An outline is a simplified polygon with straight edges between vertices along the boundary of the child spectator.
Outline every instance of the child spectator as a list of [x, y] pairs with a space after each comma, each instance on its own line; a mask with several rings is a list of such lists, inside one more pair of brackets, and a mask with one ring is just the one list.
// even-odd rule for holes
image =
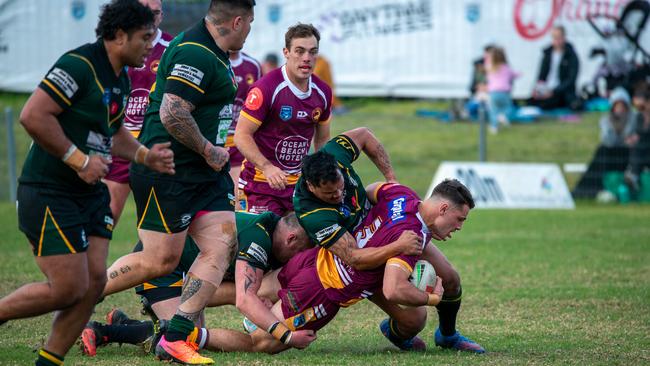
[[498, 133], [498, 124], [509, 125], [509, 116], [512, 110], [512, 103], [511, 93], [513, 81], [520, 75], [511, 70], [507, 62], [505, 53], [503, 49], [499, 47], [495, 47], [488, 51], [485, 62], [485, 66], [487, 73], [487, 88], [489, 96], [489, 102], [490, 132], [494, 134]]

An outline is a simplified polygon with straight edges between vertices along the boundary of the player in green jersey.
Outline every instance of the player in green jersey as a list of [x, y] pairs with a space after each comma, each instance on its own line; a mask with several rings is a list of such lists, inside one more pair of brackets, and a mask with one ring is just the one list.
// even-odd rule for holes
[[141, 66], [151, 49], [154, 14], [136, 0], [115, 0], [103, 7], [96, 31], [97, 41], [67, 52], [57, 60], [26, 103], [19, 119], [34, 141], [30, 149], [19, 180], [18, 199], [19, 225], [31, 244], [37, 264], [48, 280], [44, 282], [26, 284], [0, 300], [0, 323], [13, 319], [29, 317], [56, 311], [50, 336], [39, 353], [36, 365], [59, 365], [88, 320], [106, 281], [106, 258], [113, 224], [107, 187], [99, 181], [108, 171], [109, 158], [112, 153], [164, 174], [173, 174], [173, 153], [165, 143], [150, 146], [150, 150], [138, 143], [122, 125], [122, 118], [129, 87], [125, 66]]

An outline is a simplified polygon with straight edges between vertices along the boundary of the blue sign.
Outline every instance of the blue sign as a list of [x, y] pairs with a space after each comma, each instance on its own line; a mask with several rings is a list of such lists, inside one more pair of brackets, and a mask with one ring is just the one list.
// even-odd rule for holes
[[476, 3], [470, 3], [466, 5], [466, 19], [471, 23], [475, 23], [479, 21], [480, 17], [481, 7], [480, 9], [480, 4]]
[[281, 17], [281, 6], [277, 4], [270, 4], [268, 8], [268, 13], [269, 21], [272, 23], [277, 23], [280, 21]]
[[73, 0], [71, 4], [71, 13], [74, 19], [78, 20], [82, 19], [85, 15], [86, 11], [86, 5], [85, 0]]
[[279, 113], [280, 118], [284, 121], [287, 121], [292, 118], [292, 108], [291, 106], [283, 105], [280, 110], [280, 115]]

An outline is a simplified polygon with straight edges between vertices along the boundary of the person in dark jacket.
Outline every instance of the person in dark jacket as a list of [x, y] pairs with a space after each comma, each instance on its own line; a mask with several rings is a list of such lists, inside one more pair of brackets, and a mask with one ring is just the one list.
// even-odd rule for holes
[[577, 109], [579, 105], [576, 95], [576, 82], [579, 70], [579, 61], [576, 53], [572, 45], [566, 41], [566, 33], [563, 26], [556, 26], [551, 30], [552, 42], [551, 46], [544, 49], [538, 80], [529, 103], [538, 106], [543, 109], [568, 108]]

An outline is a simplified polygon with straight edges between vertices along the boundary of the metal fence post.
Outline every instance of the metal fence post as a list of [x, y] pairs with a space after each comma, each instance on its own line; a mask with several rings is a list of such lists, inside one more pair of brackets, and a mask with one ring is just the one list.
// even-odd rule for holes
[[5, 116], [7, 139], [7, 148], [8, 168], [9, 190], [9, 198], [11, 202], [15, 202], [17, 198], [16, 196], [17, 188], [16, 165], [16, 150], [14, 133], [13, 126], [13, 111], [11, 107], [6, 107], [4, 112]]
[[479, 162], [486, 162], [487, 147], [486, 136], [487, 117], [487, 113], [486, 106], [484, 101], [479, 101], [478, 117], [480, 126], [479, 133]]

